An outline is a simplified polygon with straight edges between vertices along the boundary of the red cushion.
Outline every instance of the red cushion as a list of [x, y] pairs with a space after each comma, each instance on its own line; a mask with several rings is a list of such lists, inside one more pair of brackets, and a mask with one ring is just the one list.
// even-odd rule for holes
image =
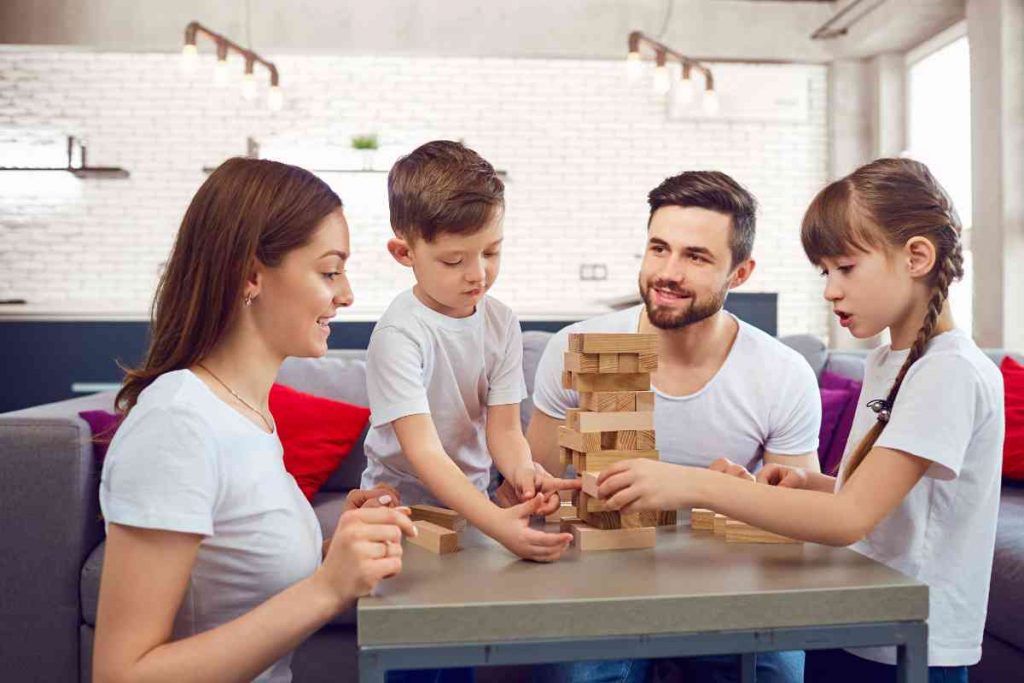
[[1008, 356], [1003, 359], [1000, 366], [1003, 375], [1005, 391], [1005, 418], [1006, 426], [1003, 459], [1003, 476], [1012, 479], [1024, 480], [1024, 367]]
[[285, 469], [292, 475], [307, 498], [311, 500], [356, 444], [369, 420], [370, 412], [367, 408], [307, 394], [276, 383], [271, 390], [269, 398], [270, 409], [275, 419], [279, 437], [283, 445]]

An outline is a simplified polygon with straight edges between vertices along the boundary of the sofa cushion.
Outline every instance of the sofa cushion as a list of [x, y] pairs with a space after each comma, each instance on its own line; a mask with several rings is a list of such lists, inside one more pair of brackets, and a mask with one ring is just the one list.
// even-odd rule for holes
[[1021, 627], [1021, 620], [1024, 613], [1024, 537], [1024, 483], [1005, 482], [1002, 488], [998, 520], [986, 630], [1001, 639], [1024, 650], [1024, 631]]
[[1004, 477], [1024, 481], [1024, 366], [1009, 357], [1005, 357], [1000, 365], [1005, 389], [1005, 434], [1002, 472]]
[[783, 336], [779, 340], [802, 355], [811, 367], [816, 376], [820, 377], [822, 372], [825, 368], [829, 353], [827, 347], [821, 339], [815, 336], [806, 334]]

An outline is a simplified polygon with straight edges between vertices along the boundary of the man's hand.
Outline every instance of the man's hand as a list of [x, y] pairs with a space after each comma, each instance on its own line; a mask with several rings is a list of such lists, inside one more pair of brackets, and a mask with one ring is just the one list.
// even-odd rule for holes
[[724, 457], [715, 460], [709, 467], [710, 470], [723, 473], [732, 476], [750, 481], [755, 481], [755, 476], [742, 466]]

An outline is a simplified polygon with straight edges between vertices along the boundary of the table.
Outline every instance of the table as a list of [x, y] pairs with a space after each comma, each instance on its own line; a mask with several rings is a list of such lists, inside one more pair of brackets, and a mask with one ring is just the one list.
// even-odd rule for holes
[[743, 681], [754, 681], [755, 652], [886, 645], [897, 645], [901, 682], [926, 683], [928, 586], [848, 549], [808, 544], [782, 545], [732, 544], [682, 523], [675, 528], [659, 528], [656, 549], [580, 552], [573, 547], [558, 563], [540, 564], [521, 561], [475, 529], [464, 531], [460, 552], [439, 556], [407, 543], [402, 574], [381, 583], [373, 596], [359, 600], [357, 625], [361, 682], [384, 682], [387, 670], [521, 664], [596, 659], [637, 659], [739, 653]]

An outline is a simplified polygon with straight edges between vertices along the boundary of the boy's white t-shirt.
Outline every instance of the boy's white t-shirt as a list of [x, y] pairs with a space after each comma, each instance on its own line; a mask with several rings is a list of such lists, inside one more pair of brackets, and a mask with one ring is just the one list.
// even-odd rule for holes
[[520, 325], [512, 310], [492, 297], [484, 297], [469, 318], [452, 318], [425, 306], [410, 289], [397, 296], [374, 328], [367, 352], [367, 386], [371, 412], [371, 426], [364, 443], [368, 464], [362, 478], [363, 489], [383, 482], [396, 488], [404, 504], [439, 504], [437, 497], [425, 487], [401, 449], [391, 423], [401, 417], [429, 413], [445, 451], [480, 492], [487, 493], [492, 463], [486, 440], [486, 407], [518, 403], [527, 396], [522, 366], [523, 351]]
[[[964, 331], [954, 330], [934, 337], [923, 356], [910, 367], [892, 408], [890, 419], [874, 446], [906, 452], [932, 462], [925, 475], [896, 508], [863, 539], [851, 548], [929, 585], [928, 654], [929, 666], [969, 666], [979, 662], [987, 606], [999, 501], [1002, 452], [1005, 427], [1003, 385], [1000, 372]], [[886, 344], [867, 356], [864, 383], [843, 462], [877, 419], [866, 403], [886, 396], [909, 351], [894, 351]], [[885, 664], [896, 664], [895, 647], [850, 649], [856, 655]]]
[[[209, 630], [245, 614], [298, 581], [311, 575], [321, 563], [322, 533], [317, 517], [291, 475], [284, 468], [282, 446], [277, 434], [266, 433], [218, 398], [200, 379], [187, 369], [162, 374], [142, 392], [112, 441], [101, 472], [100, 503], [105, 523], [202, 535], [185, 596], [174, 621], [173, 638], [177, 640]], [[284, 683], [291, 680], [290, 653], [265, 670], [256, 680], [262, 683]]]
[[[736, 318], [740, 330], [722, 367], [704, 387], [691, 395], [673, 396], [653, 388], [655, 395], [654, 415], [657, 446], [662, 460], [678, 464], [706, 467], [719, 457], [726, 457], [752, 471], [759, 468], [765, 451], [783, 455], [799, 455], [817, 451], [821, 416], [821, 400], [813, 370], [800, 354], [762, 331]], [[561, 387], [561, 377], [569, 333], [637, 333], [642, 309], [641, 305], [570, 325], [553, 336], [545, 349], [536, 374], [533, 398], [534, 406], [552, 418], [563, 420], [568, 409], [579, 405], [578, 392]]]

